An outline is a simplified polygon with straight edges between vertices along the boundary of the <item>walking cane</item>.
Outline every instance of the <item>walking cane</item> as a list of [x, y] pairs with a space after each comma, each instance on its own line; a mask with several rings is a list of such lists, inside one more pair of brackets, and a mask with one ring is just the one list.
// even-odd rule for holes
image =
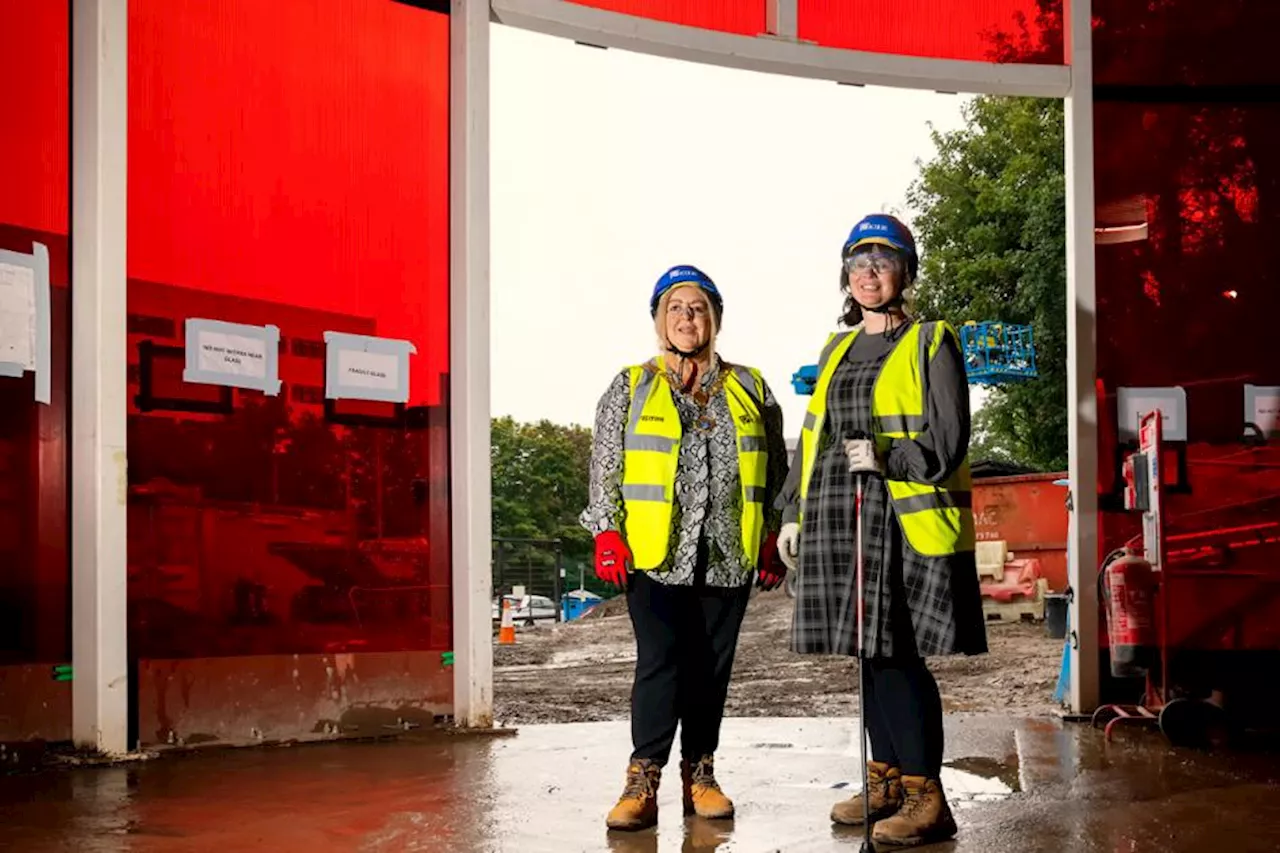
[[866, 689], [867, 683], [864, 641], [865, 636], [864, 573], [862, 527], [862, 508], [864, 492], [864, 474], [856, 473], [854, 558], [856, 578], [856, 623], [858, 634], [860, 726], [864, 830], [864, 838], [860, 853], [873, 853], [874, 849], [872, 844], [869, 800], [868, 749]]

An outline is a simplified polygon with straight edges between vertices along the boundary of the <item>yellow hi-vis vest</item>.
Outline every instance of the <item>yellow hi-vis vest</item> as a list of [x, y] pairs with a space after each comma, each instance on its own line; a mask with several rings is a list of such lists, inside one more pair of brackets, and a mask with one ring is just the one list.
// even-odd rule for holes
[[[674, 488], [682, 433], [681, 420], [669, 385], [653, 362], [629, 368], [631, 397], [629, 417], [625, 435], [622, 492], [624, 510], [623, 533], [632, 552], [637, 570], [650, 571], [662, 566], [668, 554], [673, 531]], [[762, 375], [754, 369], [727, 365], [723, 386], [736, 431], [742, 500], [741, 534], [746, 565], [755, 568], [764, 534], [767, 463], [766, 433], [762, 413], [764, 389]]]
[[[927, 427], [926, 400], [927, 367], [948, 333], [954, 337], [956, 333], [945, 323], [912, 324], [885, 360], [873, 386], [872, 407], [877, 451], [884, 454], [895, 439], [913, 439]], [[925, 556], [942, 556], [975, 549], [975, 537], [971, 501], [972, 485], [967, 458], [942, 486], [890, 479], [886, 480], [891, 502], [905, 539], [914, 550]], [[833, 375], [853, 343], [860, 329], [830, 335], [820, 359], [818, 381], [803, 424], [800, 495], [802, 513], [821, 441], [827, 406], [827, 394]]]

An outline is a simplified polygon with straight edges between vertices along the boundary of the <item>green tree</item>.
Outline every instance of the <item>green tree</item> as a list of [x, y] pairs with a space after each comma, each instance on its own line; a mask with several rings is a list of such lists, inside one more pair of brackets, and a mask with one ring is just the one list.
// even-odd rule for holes
[[[575, 588], [579, 565], [591, 563], [593, 551], [591, 536], [578, 524], [578, 516], [587, 504], [591, 433], [587, 428], [555, 424], [545, 420], [533, 424], [520, 423], [507, 416], [493, 420], [491, 444], [493, 527], [495, 537], [561, 540], [567, 587]], [[506, 553], [514, 582], [520, 582], [531, 565], [535, 576], [549, 585], [555, 557], [550, 549], [512, 547]], [[594, 586], [592, 573], [588, 570], [588, 587], [603, 595], [605, 591]]]
[[931, 134], [938, 153], [920, 168], [920, 176], [908, 193], [908, 202], [918, 212], [914, 222], [923, 260], [916, 300], [923, 316], [944, 318], [957, 325], [973, 319], [1029, 324], [1034, 328], [1039, 379], [996, 387], [974, 422], [974, 458], [993, 458], [1050, 470], [1065, 469], [1067, 445], [1066, 378], [1066, 296], [1063, 104], [1056, 100], [984, 96], [975, 98], [964, 109], [965, 127], [952, 132]]

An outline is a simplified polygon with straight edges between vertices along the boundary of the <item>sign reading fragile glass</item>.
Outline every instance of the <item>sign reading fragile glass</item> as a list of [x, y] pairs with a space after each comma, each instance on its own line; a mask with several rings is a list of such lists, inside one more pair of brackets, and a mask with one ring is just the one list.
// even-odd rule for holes
[[326, 356], [326, 397], [332, 399], [355, 399], [394, 403], [406, 403], [409, 397], [409, 355], [416, 352], [414, 345], [408, 341], [327, 331], [324, 335], [327, 347]]

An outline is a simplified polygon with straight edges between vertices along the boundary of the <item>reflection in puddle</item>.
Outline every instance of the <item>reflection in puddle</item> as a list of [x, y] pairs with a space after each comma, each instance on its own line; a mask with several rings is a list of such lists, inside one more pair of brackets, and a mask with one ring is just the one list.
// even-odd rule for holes
[[1012, 794], [1021, 790], [1018, 762], [1016, 756], [1010, 756], [1005, 762], [987, 757], [973, 757], [956, 759], [946, 763], [941, 772], [943, 786], [951, 803], [962, 807], [968, 803], [996, 802], [1006, 799]]
[[[680, 849], [681, 853], [714, 853], [733, 839], [734, 821], [712, 821], [690, 816], [684, 820], [683, 832]], [[664, 826], [658, 828], [632, 832], [609, 831], [605, 836], [610, 853], [655, 853], [659, 850], [661, 837], [669, 837], [672, 833]], [[661, 847], [668, 849], [669, 842]]]
[[[993, 802], [1001, 801], [1022, 790], [1017, 756], [1010, 756], [1004, 761], [983, 757], [961, 758], [945, 763], [941, 773], [941, 780], [948, 799], [954, 804]], [[838, 790], [860, 786], [860, 780], [850, 779], [829, 783], [825, 782], [795, 787], [822, 787]]]

